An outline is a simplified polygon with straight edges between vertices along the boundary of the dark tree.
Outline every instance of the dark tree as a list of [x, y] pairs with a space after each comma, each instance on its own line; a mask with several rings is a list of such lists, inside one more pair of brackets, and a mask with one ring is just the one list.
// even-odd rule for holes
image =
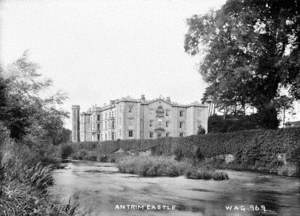
[[[6, 70], [7, 77], [4, 79], [0, 72], [0, 121], [4, 123], [5, 127], [9, 129], [11, 138], [17, 140], [21, 140], [26, 136], [37, 137], [42, 140], [54, 143], [59, 136], [65, 136], [63, 129], [63, 119], [68, 116], [65, 111], [58, 109], [59, 105], [66, 99], [65, 95], [59, 92], [48, 97], [42, 97], [41, 92], [47, 90], [52, 84], [51, 80], [43, 79], [38, 72], [38, 65], [28, 60], [27, 53], [25, 52], [22, 57], [8, 66]], [[60, 139], [66, 139], [61, 137], [60, 137]]]
[[203, 98], [204, 102], [210, 96], [219, 106], [237, 108], [242, 111], [248, 106], [255, 107], [257, 111], [257, 115], [260, 119], [260, 125], [265, 128], [277, 128], [279, 124], [277, 116], [278, 112], [277, 101], [280, 97], [280, 90], [284, 88], [287, 89], [292, 99], [300, 99], [300, 63], [299, 40], [300, 27], [299, 0], [228, 0], [220, 10], [214, 11], [202, 16], [195, 15], [187, 21], [189, 28], [185, 38], [185, 51], [192, 55], [203, 54], [199, 51], [205, 50], [205, 55], [203, 60], [199, 69], [205, 80], [209, 85]]
[[205, 134], [206, 132], [204, 128], [200, 125], [198, 128], [197, 133], [199, 135]]

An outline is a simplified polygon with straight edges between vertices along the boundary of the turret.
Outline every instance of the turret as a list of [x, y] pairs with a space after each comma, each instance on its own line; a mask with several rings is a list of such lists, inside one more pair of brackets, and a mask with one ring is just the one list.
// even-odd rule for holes
[[78, 105], [73, 105], [72, 108], [72, 142], [80, 142], [80, 106]]

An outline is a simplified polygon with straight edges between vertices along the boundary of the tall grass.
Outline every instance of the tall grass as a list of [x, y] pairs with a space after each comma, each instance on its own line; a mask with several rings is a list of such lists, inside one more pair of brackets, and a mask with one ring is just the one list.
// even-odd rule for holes
[[189, 169], [185, 174], [186, 178], [193, 179], [198, 179], [211, 180], [209, 179], [218, 180], [228, 180], [229, 178], [227, 173], [219, 171], [211, 170], [204, 168], [191, 168], [193, 169]]
[[11, 182], [7, 182], [3, 184], [2, 191], [0, 198], [0, 216], [21, 216], [25, 215], [44, 216], [72, 216], [76, 214], [76, 208], [78, 207], [71, 204], [64, 205], [60, 205], [52, 202], [49, 198], [42, 194], [37, 190], [28, 185], [19, 182], [15, 180]]
[[[26, 173], [22, 173], [23, 178], [24, 177], [23, 181], [21, 181], [17, 178], [10, 179], [6, 178], [6, 179], [2, 181], [2, 185], [0, 197], [0, 216], [20, 216], [24, 215], [45, 216], [72, 216], [76, 215], [76, 210], [77, 206], [69, 203], [66, 205], [61, 205], [53, 202], [47, 195], [47, 187], [53, 183], [53, 179], [51, 175], [51, 167], [43, 167], [40, 163], [35, 166], [31, 168], [25, 169]], [[24, 170], [19, 170], [20, 174]]]
[[52, 201], [48, 195], [47, 190], [48, 187], [53, 184], [54, 180], [51, 174], [53, 167], [52, 165], [46, 165], [41, 159], [40, 153], [27, 146], [13, 142], [3, 144], [0, 153], [0, 212], [0, 216], [72, 216], [76, 215], [77, 206], [69, 203], [66, 205], [62, 205]]
[[176, 176], [184, 175], [188, 178], [193, 179], [205, 179], [224, 180], [229, 179], [227, 173], [223, 172], [217, 172], [212, 168], [202, 167], [198, 167], [192, 166], [191, 162], [187, 161], [178, 161], [170, 157], [162, 156], [128, 156], [121, 159], [116, 163], [121, 173], [125, 173], [136, 174], [146, 177], [165, 176], [175, 177]]
[[120, 172], [125, 173], [137, 174], [141, 176], [147, 176], [151, 177], [158, 176], [176, 176], [183, 175], [185, 170], [191, 167], [189, 163], [182, 161], [181, 162], [177, 161], [170, 157], [156, 156], [127, 156], [117, 161], [117, 165], [120, 171]]

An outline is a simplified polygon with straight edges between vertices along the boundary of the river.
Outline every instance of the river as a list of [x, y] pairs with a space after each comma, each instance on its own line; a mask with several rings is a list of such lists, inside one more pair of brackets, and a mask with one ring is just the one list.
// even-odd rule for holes
[[177, 177], [139, 177], [135, 175], [119, 173], [115, 165], [110, 163], [88, 162], [76, 162], [68, 163], [64, 169], [55, 170], [53, 174], [55, 181], [55, 185], [49, 188], [49, 192], [53, 199], [65, 203], [70, 199], [80, 204], [79, 210], [83, 213], [88, 216], [132, 215], [136, 216], [169, 215], [183, 216], [187, 215], [192, 216], [238, 216], [267, 215], [290, 216], [295, 216], [300, 215], [300, 180], [296, 178], [275, 176], [249, 172], [227, 171], [230, 179], [225, 181], [203, 180], [195, 180], [187, 179], [183, 176]]

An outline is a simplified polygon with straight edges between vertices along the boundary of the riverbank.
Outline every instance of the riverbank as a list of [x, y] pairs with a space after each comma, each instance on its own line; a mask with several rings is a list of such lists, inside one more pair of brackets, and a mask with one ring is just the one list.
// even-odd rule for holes
[[[87, 216], [107, 216], [105, 215], [128, 216], [136, 215], [143, 216], [152, 215], [156, 216], [161, 215], [186, 216], [213, 215], [252, 214], [254, 212], [226, 212], [225, 206], [235, 205], [239, 206], [244, 205], [264, 205], [269, 212], [262, 212], [262, 215], [296, 215], [300, 210], [299, 202], [300, 196], [299, 190], [300, 184], [299, 179], [268, 175], [257, 173], [226, 170], [230, 178], [226, 181], [200, 180], [187, 179], [183, 176], [173, 177], [154, 177], [156, 178], [143, 177], [133, 174], [119, 173], [116, 164], [87, 161], [78, 161], [71, 163], [67, 163], [66, 169], [60, 169], [53, 172], [53, 176], [55, 180], [56, 184], [49, 188], [50, 193], [54, 200], [67, 203], [70, 197], [80, 204], [79, 211], [83, 212], [87, 212]], [[150, 204], [154, 205], [163, 204], [172, 206], [176, 206], [175, 211], [169, 212], [115, 210], [116, 204]]]
[[[299, 162], [295, 162], [286, 161], [285, 154], [278, 154], [270, 153], [274, 155], [271, 160], [264, 161], [264, 159], [259, 159], [254, 162], [251, 160], [249, 160], [247, 155], [243, 155], [239, 152], [235, 154], [218, 155], [214, 157], [209, 158], [205, 158], [202, 154], [196, 153], [194, 157], [190, 158], [184, 158], [181, 154], [181, 152], [175, 151], [173, 156], [168, 155], [160, 156], [167, 158], [172, 157], [178, 160], [188, 161], [189, 166], [194, 165], [200, 167], [210, 167], [210, 169], [232, 170], [241, 171], [248, 171], [283, 176], [295, 177], [299, 177], [299, 166], [300, 168]], [[97, 152], [91, 150], [81, 149], [77, 152], [73, 150], [69, 158], [76, 160], [82, 160], [104, 162], [115, 162], [119, 160], [124, 157], [140, 157], [141, 155], [156, 156], [151, 154], [151, 151], [145, 152], [136, 152], [132, 153], [131, 151], [119, 151], [122, 153], [114, 153], [107, 155], [97, 155]], [[259, 158], [259, 154], [255, 155], [251, 156], [253, 157]], [[68, 146], [72, 149], [72, 144]], [[132, 169], [129, 166], [127, 169], [128, 170]], [[174, 173], [179, 173], [175, 169]], [[132, 162], [130, 166], [135, 165]], [[140, 170], [139, 167], [135, 169]], [[298, 154], [296, 151], [294, 154]], [[137, 174], [140, 171], [136, 171]], [[131, 171], [126, 171], [129, 173]]]
[[300, 172], [299, 167], [300, 167], [299, 162], [293, 162], [275, 159], [272, 160], [274, 161], [261, 163], [262, 162], [254, 163], [250, 163], [246, 160], [242, 161], [235, 155], [229, 154], [227, 155], [219, 155], [215, 157], [210, 158], [206, 158], [200, 162], [201, 166], [209, 166], [213, 167], [217, 169], [225, 170], [246, 171], [267, 174], [282, 176], [295, 177], [299, 177]]
[[81, 142], [68, 144], [66, 149], [70, 152], [69, 156], [75, 159], [98, 161], [114, 161], [122, 155], [132, 155], [149, 154], [155, 156], [163, 155], [164, 156], [170, 156], [175, 155], [176, 160], [188, 159], [194, 161], [193, 163], [201, 163], [208, 160], [213, 167], [218, 168], [248, 170], [287, 176], [300, 176], [300, 128], [286, 128], [275, 130], [254, 130], [240, 131], [229, 133], [221, 133], [200, 135], [196, 135], [185, 137], [174, 137], [146, 140], [125, 140], [97, 142]]

